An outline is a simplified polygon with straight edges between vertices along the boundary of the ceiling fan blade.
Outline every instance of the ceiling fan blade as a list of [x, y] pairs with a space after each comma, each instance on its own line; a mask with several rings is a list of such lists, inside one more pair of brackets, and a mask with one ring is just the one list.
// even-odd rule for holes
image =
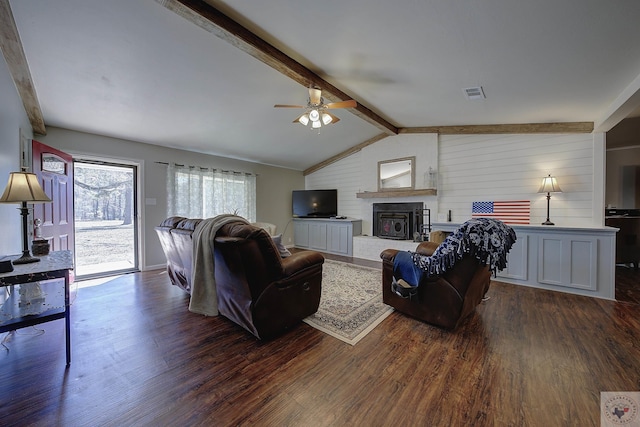
[[330, 103], [325, 105], [325, 108], [329, 109], [346, 108], [353, 108], [357, 107], [357, 102], [354, 100], [348, 100], [346, 101], [336, 102]]
[[305, 106], [297, 105], [275, 104], [277, 105], [274, 105], [274, 108], [306, 108]]
[[310, 103], [313, 104], [320, 104], [321, 98], [321, 89], [309, 88], [309, 95]]

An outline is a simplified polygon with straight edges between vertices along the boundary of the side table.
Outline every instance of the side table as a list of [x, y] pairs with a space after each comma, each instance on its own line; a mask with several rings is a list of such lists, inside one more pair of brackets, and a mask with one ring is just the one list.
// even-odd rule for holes
[[[70, 272], [73, 268], [73, 257], [71, 251], [54, 251], [48, 255], [40, 257], [40, 262], [25, 264], [14, 265], [14, 271], [0, 274], [0, 287], [11, 287], [9, 296], [0, 307], [0, 333], [7, 332], [59, 319], [65, 318], [66, 358], [66, 365], [69, 366], [71, 359], [69, 290]], [[52, 292], [45, 294], [44, 298], [28, 305], [21, 305], [18, 301], [19, 297], [14, 288], [18, 285], [22, 286], [26, 284], [64, 278], [63, 297]], [[11, 259], [18, 258], [19, 255], [10, 257]]]

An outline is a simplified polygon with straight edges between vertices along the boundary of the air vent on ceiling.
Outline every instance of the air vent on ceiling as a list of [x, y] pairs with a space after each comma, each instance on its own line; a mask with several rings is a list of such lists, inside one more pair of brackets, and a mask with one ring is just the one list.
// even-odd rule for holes
[[484, 99], [485, 99], [485, 95], [481, 86], [477, 86], [479, 87], [474, 87], [464, 88], [463, 90], [467, 99], [471, 100]]

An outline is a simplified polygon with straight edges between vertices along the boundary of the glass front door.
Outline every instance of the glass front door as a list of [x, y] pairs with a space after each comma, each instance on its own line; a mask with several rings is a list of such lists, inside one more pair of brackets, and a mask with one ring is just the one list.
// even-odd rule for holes
[[75, 171], [74, 182], [74, 197], [76, 278], [82, 279], [106, 276], [135, 271], [139, 271], [138, 254], [136, 195], [137, 166], [75, 159], [74, 164]]

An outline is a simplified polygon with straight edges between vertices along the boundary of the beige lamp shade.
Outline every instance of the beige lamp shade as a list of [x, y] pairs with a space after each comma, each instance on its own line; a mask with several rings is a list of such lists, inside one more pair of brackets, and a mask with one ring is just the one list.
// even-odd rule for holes
[[545, 193], [562, 192], [557, 181], [555, 177], [548, 175], [548, 176], [543, 178], [540, 188], [537, 193]]
[[38, 181], [36, 174], [25, 172], [11, 172], [9, 178], [9, 180], [3, 194], [0, 198], [0, 203], [40, 202], [52, 202], [44, 192]]

